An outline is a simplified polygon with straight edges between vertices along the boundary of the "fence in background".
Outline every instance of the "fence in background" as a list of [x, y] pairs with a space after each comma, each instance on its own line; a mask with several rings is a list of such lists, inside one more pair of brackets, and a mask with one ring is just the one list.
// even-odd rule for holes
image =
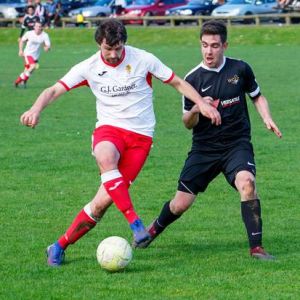
[[[154, 24], [167, 25], [172, 27], [177, 25], [181, 23], [192, 23], [201, 26], [204, 21], [211, 19], [220, 19], [224, 20], [227, 24], [229, 26], [236, 23], [248, 24], [252, 24], [258, 26], [262, 24], [270, 24], [271, 22], [283, 24], [287, 25], [294, 24], [300, 24], [300, 12], [294, 13], [270, 14], [252, 15], [229, 17], [223, 18], [225, 17], [199, 16], [163, 16], [131, 17], [132, 18], [121, 17], [117, 18], [121, 20], [126, 24], [131, 23], [140, 23], [140, 25], [147, 26]], [[19, 26], [19, 19], [10, 19], [0, 18], [0, 27], [7, 26], [15, 27]], [[91, 27], [96, 25], [100, 21], [107, 18], [103, 17], [97, 17], [95, 18], [86, 18], [84, 24], [87, 27]], [[72, 18], [62, 18], [61, 23], [62, 27], [68, 27], [76, 25], [76, 20]]]

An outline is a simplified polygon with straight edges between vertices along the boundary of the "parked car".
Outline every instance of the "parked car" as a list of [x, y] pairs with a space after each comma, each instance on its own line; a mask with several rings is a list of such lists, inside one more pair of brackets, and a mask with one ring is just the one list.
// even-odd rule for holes
[[71, 10], [78, 9], [89, 6], [93, 5], [96, 1], [97, 0], [61, 0], [57, 1], [59, 3], [60, 11], [61, 15], [64, 16], [68, 16], [68, 15]]
[[23, 16], [25, 13], [26, 1], [24, 0], [0, 0], [0, 18], [17, 18]]
[[[219, 6], [218, 2], [214, 0], [191, 0], [185, 5], [173, 8], [166, 11], [166, 15], [175, 16], [189, 16], [206, 15], [210, 15], [213, 10], [217, 7]], [[177, 24], [184, 21], [175, 21], [175, 24]], [[185, 21], [183, 22], [187, 22], [189, 21]]]
[[[230, 0], [225, 4], [220, 6], [213, 10], [212, 16], [219, 17], [232, 17], [249, 15], [264, 14], [278, 13], [281, 11], [276, 8], [277, 4], [276, 0]], [[245, 23], [253, 22], [253, 19], [245, 19], [244, 22]], [[235, 19], [238, 21], [240, 19]]]
[[187, 0], [135, 0], [133, 4], [126, 7], [125, 8], [121, 15], [121, 16], [128, 17], [128, 20], [124, 20], [125, 25], [126, 24], [143, 24], [142, 20], [133, 20], [129, 18], [133, 17], [154, 16], [164, 16], [167, 10], [172, 8], [174, 7], [181, 6], [187, 3]]
[[102, 17], [109, 16], [112, 12], [114, 4], [114, 0], [99, 0], [96, 2], [91, 6], [84, 7], [79, 9], [71, 10], [69, 13], [69, 17], [75, 18], [80, 12], [81, 12], [84, 17]]

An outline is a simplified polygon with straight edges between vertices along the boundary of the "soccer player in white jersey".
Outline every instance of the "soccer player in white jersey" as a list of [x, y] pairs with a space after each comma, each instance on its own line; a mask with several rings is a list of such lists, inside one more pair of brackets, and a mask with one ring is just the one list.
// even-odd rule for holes
[[136, 240], [142, 242], [148, 239], [149, 235], [134, 208], [128, 190], [141, 169], [150, 151], [155, 123], [155, 118], [153, 109], [152, 88], [151, 80], [153, 76], [170, 85], [196, 103], [203, 115], [210, 119], [213, 124], [220, 125], [222, 120], [216, 109], [209, 103], [205, 102], [192, 86], [177, 76], [155, 56], [145, 51], [125, 45], [127, 38], [127, 33], [123, 24], [115, 19], [109, 19], [102, 22], [96, 30], [95, 39], [100, 49], [96, 54], [76, 65], [60, 80], [52, 86], [44, 90], [30, 109], [21, 116], [21, 123], [33, 128], [38, 124], [41, 111], [65, 92], [83, 85], [88, 85], [96, 98], [97, 117], [98, 121], [93, 134], [93, 152], [101, 174], [101, 183], [98, 191], [93, 199], [80, 211], [64, 234], [53, 244], [47, 248], [48, 264], [53, 267], [63, 264], [65, 248], [74, 243], [96, 225], [110, 205], [114, 203], [127, 220]]
[[[24, 58], [25, 66], [24, 70], [18, 77], [15, 81], [15, 87], [17, 87], [21, 84], [26, 85], [27, 81], [37, 67], [38, 60], [40, 55], [41, 48], [43, 45], [45, 53], [49, 51], [51, 46], [49, 35], [43, 31], [43, 26], [40, 22], [36, 22], [34, 26], [34, 30], [28, 31], [25, 34], [19, 41], [19, 56]], [[23, 48], [26, 43], [25, 49]]]

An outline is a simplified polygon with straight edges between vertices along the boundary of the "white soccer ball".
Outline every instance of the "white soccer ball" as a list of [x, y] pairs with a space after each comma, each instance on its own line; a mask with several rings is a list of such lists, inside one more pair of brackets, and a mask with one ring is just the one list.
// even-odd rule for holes
[[127, 240], [121, 237], [115, 236], [111, 236], [101, 241], [97, 249], [96, 256], [97, 254], [97, 260], [102, 268], [111, 272], [115, 272], [123, 270], [129, 264], [132, 259], [132, 249]]

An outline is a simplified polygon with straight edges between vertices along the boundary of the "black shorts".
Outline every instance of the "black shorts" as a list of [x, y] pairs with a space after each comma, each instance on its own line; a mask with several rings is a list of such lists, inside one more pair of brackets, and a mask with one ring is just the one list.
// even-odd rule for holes
[[178, 181], [178, 190], [184, 192], [195, 194], [205, 191], [209, 183], [218, 175], [222, 172], [229, 184], [235, 188], [235, 176], [239, 171], [246, 170], [250, 172], [255, 176], [256, 172], [254, 157], [253, 147], [251, 143], [247, 141], [242, 141], [232, 146], [224, 149], [198, 150], [191, 150], [188, 155]]

